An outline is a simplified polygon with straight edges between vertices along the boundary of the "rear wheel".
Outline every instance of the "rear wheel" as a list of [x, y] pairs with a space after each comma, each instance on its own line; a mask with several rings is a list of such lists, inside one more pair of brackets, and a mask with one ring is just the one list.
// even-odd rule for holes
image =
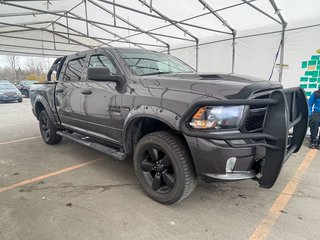
[[42, 110], [39, 115], [39, 125], [41, 134], [44, 141], [46, 143], [50, 145], [56, 144], [60, 142], [62, 140], [62, 136], [58, 135], [56, 133], [58, 129], [54, 127], [54, 126], [50, 120], [48, 115], [45, 110]]
[[160, 131], [145, 135], [137, 144], [134, 154], [134, 166], [137, 177], [144, 189], [151, 198], [163, 204], [171, 204], [176, 203], [184, 199], [193, 191], [196, 184], [196, 180], [190, 155], [183, 142], [171, 133]]
[[20, 103], [24, 100], [21, 98], [19, 98], [18, 101]]

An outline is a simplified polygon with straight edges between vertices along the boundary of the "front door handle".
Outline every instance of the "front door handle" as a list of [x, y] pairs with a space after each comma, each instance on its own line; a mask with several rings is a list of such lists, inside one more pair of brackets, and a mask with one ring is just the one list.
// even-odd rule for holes
[[58, 88], [60, 89], [56, 89], [56, 92], [61, 93], [65, 90]]
[[92, 94], [92, 91], [87, 89], [84, 90], [80, 92], [83, 93], [81, 94], [88, 95]]

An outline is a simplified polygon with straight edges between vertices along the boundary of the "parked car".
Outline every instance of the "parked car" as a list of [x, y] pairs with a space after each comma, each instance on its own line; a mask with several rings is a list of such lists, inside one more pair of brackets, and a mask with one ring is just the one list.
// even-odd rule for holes
[[[79, 53], [69, 56], [56, 59], [48, 74], [48, 81], [44, 84], [36, 84], [31, 87], [31, 100], [33, 112], [39, 121], [40, 131], [45, 144], [57, 144], [64, 137], [101, 151], [121, 161], [133, 153], [134, 171], [143, 188], [151, 198], [161, 203], [168, 204], [179, 202], [193, 192], [198, 177], [207, 181], [218, 180], [229, 181], [251, 179], [258, 181], [260, 187], [271, 188], [276, 181], [284, 163], [293, 153], [298, 151], [303, 141], [307, 129], [308, 109], [304, 91], [300, 88], [283, 89], [280, 84], [259, 79], [231, 74], [202, 74], [195, 71], [191, 67], [174, 57], [156, 52], [135, 49], [103, 48]], [[56, 71], [57, 81], [51, 81], [51, 74]], [[289, 136], [289, 129], [293, 129], [292, 136]]]
[[6, 81], [0, 82], [0, 102], [4, 102], [15, 101], [22, 102], [22, 96], [20, 92], [15, 85], [5, 80]]
[[27, 98], [31, 97], [30, 96], [30, 88], [33, 84], [38, 83], [38, 81], [26, 80], [22, 80], [24, 81], [20, 81], [20, 82], [17, 86], [17, 87], [20, 91], [22, 95], [23, 95]]

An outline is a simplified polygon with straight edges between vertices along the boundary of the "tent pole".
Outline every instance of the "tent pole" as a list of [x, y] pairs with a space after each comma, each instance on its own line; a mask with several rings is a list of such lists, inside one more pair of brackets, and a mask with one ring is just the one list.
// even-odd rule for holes
[[[6, 38], [17, 39], [31, 41], [40, 42], [49, 43], [53, 43], [53, 41], [49, 40], [31, 38], [15, 36], [4, 35], [3, 36], [1, 31], [0, 38]], [[56, 44], [62, 45], [66, 45], [79, 46], [79, 44], [63, 42], [59, 41], [56, 40]], [[19, 32], [31, 31], [33, 30], [27, 29], [23, 30], [19, 30]], [[91, 45], [87, 45], [91, 47], [92, 48], [96, 46]], [[60, 51], [60, 49], [56, 49], [56, 51]], [[41, 29], [38, 30], [41, 31]], [[16, 30], [15, 32], [17, 32]]]
[[[94, 23], [91, 24], [91, 25], [97, 28], [98, 28], [103, 31], [115, 36], [116, 37], [121, 38], [121, 36], [101, 26]], [[126, 39], [124, 39], [125, 42], [130, 43], [142, 49], [144, 49], [144, 47], [140, 46], [140, 45]], [[82, 17], [74, 13], [70, 12], [68, 12], [72, 15], [80, 19], [82, 19]], [[107, 43], [104, 43], [108, 46], [112, 46]]]
[[149, 8], [152, 8], [153, 12], [154, 12], [158, 15], [164, 20], [169, 22], [174, 26], [180, 30], [186, 35], [187, 35], [192, 38], [193, 38], [196, 43], [198, 40], [198, 38], [191, 33], [186, 29], [182, 27], [174, 21], [158, 10], [151, 6], [147, 3], [142, 0], [139, 0], [142, 4]]
[[53, 41], [54, 46], [54, 50], [56, 50], [56, 46], [55, 37], [55, 31], [54, 24], [53, 22], [52, 27]]
[[114, 22], [114, 26], [116, 26], [116, 11], [115, 4], [115, 0], [113, 0], [113, 14]]
[[86, 24], [87, 36], [89, 36], [89, 30], [88, 19], [87, 6], [87, 2], [88, 1], [84, 0], [85, 15]]
[[284, 55], [285, 39], [285, 34], [287, 26], [287, 23], [281, 13], [279, 8], [274, 0], [269, 0], [270, 3], [275, 11], [275, 12], [280, 20], [282, 25], [281, 45], [280, 54], [280, 58], [279, 75], [279, 80], [280, 84], [282, 82], [283, 72]]
[[205, 8], [209, 10], [219, 21], [231, 31], [231, 33], [228, 33], [234, 35], [234, 30], [235, 32], [234, 28], [231, 27], [224, 18], [221, 17], [209, 4], [204, 0], [198, 0], [204, 7]]
[[[181, 23], [204, 16], [211, 14], [213, 14], [210, 12], [206, 12], [201, 14], [178, 21], [177, 23]], [[239, 3], [222, 8], [218, 9], [217, 9], [213, 12], [217, 12], [232, 8], [238, 6], [240, 6], [247, 3], [241, 2], [243, 3]], [[153, 28], [146, 31], [149, 32], [150, 32], [164, 28], [172, 25], [170, 22], [169, 24], [163, 25], [159, 27]], [[139, 32], [141, 33], [137, 33], [130, 35], [129, 35], [123, 38], [135, 37], [133, 36], [135, 36], [143, 34], [143, 33]], [[251, 0], [247, 2], [253, 2], [257, 0], [255, 0]], [[115, 39], [114, 41], [116, 41]], [[111, 43], [110, 41], [109, 43]]]
[[236, 37], [236, 32], [233, 33], [232, 44], [232, 69], [231, 73], [233, 74], [234, 73], [235, 63], [235, 47], [236, 41], [235, 43]]
[[54, 23], [60, 26], [70, 30], [78, 34], [83, 37], [88, 37], [86, 38], [92, 39], [102, 44], [110, 46], [111, 45], [109, 45], [101, 40], [97, 38], [90, 36], [85, 35], [87, 34], [80, 32], [82, 31], [75, 30], [74, 28], [68, 27], [65, 25], [61, 23], [58, 22]]
[[[63, 38], [67, 40], [69, 38], [65, 36], [62, 34], [66, 34], [67, 33], [63, 33], [55, 31], [54, 31], [44, 28], [38, 28], [30, 27], [23, 25], [14, 24], [2, 22], [0, 22], [0, 24], [11, 26], [18, 27], [26, 29], [28, 29], [36, 31], [44, 31], [57, 36]], [[92, 49], [92, 47], [78, 41], [74, 39], [70, 38], [71, 41], [78, 44], [79, 45], [81, 45], [90, 49]], [[61, 25], [65, 26], [62, 24], [61, 24]], [[54, 41], [53, 41], [54, 43], [56, 42]]]
[[11, 56], [11, 54], [28, 55], [32, 55], [33, 57], [35, 56], [39, 56], [44, 57], [42, 56], [54, 57], [58, 57], [65, 56], [65, 54], [51, 54], [35, 53], [37, 54], [33, 53], [20, 51], [15, 51], [17, 50], [13, 51], [4, 49], [0, 49], [0, 55], [8, 55], [8, 52]]
[[[65, 17], [65, 15], [43, 10], [20, 5], [10, 3], [6, 1], [5, 2], [1, 2], [2, 4], [23, 9], [35, 11], [43, 13], [46, 13], [50, 15], [58, 16], [59, 18], [53, 21], [54, 22], [63, 17]], [[100, 22], [91, 20], [88, 20], [89, 25], [90, 24], [94, 23], [109, 27], [111, 27], [121, 29], [128, 30], [136, 32], [144, 32], [135, 28], [131, 28], [120, 26], [115, 27], [113, 24], [109, 24], [104, 22]], [[194, 42], [194, 40], [186, 38], [176, 37], [169, 35], [157, 33], [149, 33], [147, 34], [158, 36], [162, 36], [170, 38], [182, 40], [186, 41], [190, 41]], [[84, 22], [86, 22], [86, 20], [79, 19], [75, 17], [71, 16], [69, 16], [69, 19], [73, 19], [78, 20]], [[51, 25], [50, 23], [46, 28]], [[91, 2], [93, 1], [89, 0], [87, 1]], [[117, 6], [118, 6], [118, 4], [114, 4]]]
[[199, 68], [199, 42], [197, 39], [196, 44], [196, 72], [198, 72]]
[[[150, 33], [149, 33], [143, 29], [132, 23], [127, 20], [119, 15], [115, 13], [115, 11], [113, 12], [101, 5], [91, 0], [88, 0], [89, 2], [102, 10], [112, 15], [116, 19], [118, 19], [123, 22], [129, 25], [135, 29], [140, 33], [144, 33], [150, 37], [163, 44], [167, 47], [169, 48], [169, 44], [166, 42], [155, 36]], [[122, 37], [117, 40], [124, 40], [124, 37]], [[114, 8], [115, 10], [115, 0], [113, 3]], [[110, 41], [109, 43], [111, 43]]]
[[37, 47], [26, 45], [18, 45], [8, 44], [4, 44], [0, 43], [0, 46], [6, 47], [21, 48], [37, 50], [42, 50], [42, 52], [43, 54], [45, 50], [48, 51], [58, 51], [63, 52], [76, 53], [79, 51], [71, 50], [59, 49], [47, 48], [43, 47], [43, 44], [42, 47]]
[[[76, 8], [80, 5], [82, 4], [82, 0], [81, 2], [77, 4], [73, 7], [67, 11], [66, 12], [70, 11]], [[53, 22], [56, 22], [64, 16], [62, 14], [61, 16], [54, 20]], [[42, 12], [38, 12], [38, 14], [48, 14], [46, 13]], [[45, 27], [46, 28], [48, 28], [51, 24], [51, 23]]]
[[69, 33], [70, 35], [69, 28], [68, 14], [68, 12], [65, 13], [66, 17], [66, 21], [67, 29], [68, 43], [70, 43], [70, 37]]
[[284, 24], [282, 28], [282, 36], [281, 45], [280, 56], [280, 60], [279, 77], [279, 82], [282, 83], [283, 71], [284, 55], [285, 38], [286, 24]]
[[264, 15], [271, 19], [280, 24], [282, 24], [282, 22], [278, 20], [269, 14], [257, 7], [251, 3], [247, 0], [242, 0], [242, 2], [246, 3], [248, 5]]

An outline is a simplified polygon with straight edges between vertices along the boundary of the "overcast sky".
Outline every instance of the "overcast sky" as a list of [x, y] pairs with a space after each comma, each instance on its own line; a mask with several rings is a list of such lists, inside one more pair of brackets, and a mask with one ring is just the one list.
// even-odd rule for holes
[[[17, 66], [23, 69], [23, 67], [24, 69], [29, 58], [32, 58], [30, 57], [22, 56], [18, 56], [18, 62]], [[0, 67], [9, 67], [9, 63], [7, 59], [7, 56], [5, 55], [0, 55]], [[53, 59], [52, 60], [53, 62]]]

